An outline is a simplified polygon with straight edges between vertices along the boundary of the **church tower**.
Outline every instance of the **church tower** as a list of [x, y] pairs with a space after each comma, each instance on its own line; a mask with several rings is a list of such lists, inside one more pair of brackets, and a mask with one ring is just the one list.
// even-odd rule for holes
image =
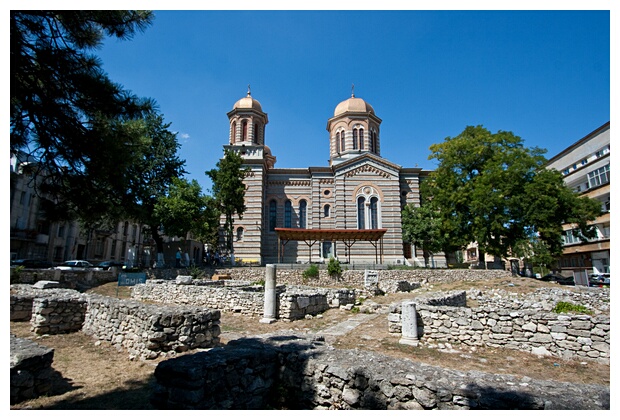
[[241, 219], [237, 216], [234, 223], [234, 233], [233, 244], [235, 257], [242, 258], [247, 261], [255, 261], [259, 264], [263, 263], [262, 249], [263, 233], [262, 233], [264, 201], [264, 192], [267, 171], [274, 166], [276, 159], [271, 153], [269, 147], [265, 145], [265, 128], [268, 122], [268, 116], [263, 111], [260, 102], [251, 96], [249, 85], [247, 95], [236, 102], [231, 111], [227, 113], [229, 120], [229, 143], [223, 147], [238, 153], [243, 157], [244, 165], [252, 171], [244, 180], [246, 187], [245, 196], [246, 210]]
[[364, 153], [370, 153], [380, 157], [380, 138], [379, 134], [381, 119], [376, 116], [373, 107], [361, 98], [356, 98], [353, 91], [351, 97], [339, 103], [335, 109], [333, 117], [328, 120], [327, 126], [330, 142], [330, 165], [334, 165]]

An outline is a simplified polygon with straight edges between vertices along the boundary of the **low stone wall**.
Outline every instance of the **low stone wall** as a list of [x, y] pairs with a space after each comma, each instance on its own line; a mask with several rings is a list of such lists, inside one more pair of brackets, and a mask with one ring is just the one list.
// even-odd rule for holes
[[37, 298], [43, 298], [50, 297], [54, 298], [79, 299], [82, 294], [74, 290], [60, 288], [48, 289], [39, 289], [29, 285], [19, 284], [10, 285], [11, 290], [10, 295], [10, 321], [20, 322], [27, 321], [31, 321], [33, 312], [33, 301]]
[[[235, 312], [253, 316], [262, 316], [264, 309], [264, 287], [256, 285], [237, 286], [244, 283], [240, 280], [224, 280], [210, 282], [194, 281], [190, 284], [180, 284], [176, 281], [164, 280], [147, 280], [146, 284], [140, 284], [132, 287], [132, 298], [138, 300], [145, 300], [173, 304], [185, 304], [213, 308], [228, 312]], [[282, 320], [293, 320], [303, 318], [307, 315], [316, 315], [330, 308], [355, 302], [355, 290], [346, 289], [311, 288], [300, 286], [287, 286], [281, 285], [276, 288], [276, 306], [278, 317]]]
[[553, 409], [599, 409], [610, 410], [610, 392], [608, 387], [537, 380], [511, 375], [496, 375], [480, 372], [460, 372], [359, 350], [337, 350], [322, 342], [290, 336], [286, 337], [274, 336], [270, 338], [248, 338], [232, 341], [225, 347], [167, 360], [160, 362], [155, 371], [156, 387], [151, 400], [155, 407], [162, 409], [435, 409], [445, 410], [466, 409]]
[[[465, 308], [462, 298], [455, 302], [416, 299], [418, 336], [422, 344], [431, 345], [435, 342], [446, 342], [459, 345], [500, 347], [569, 359], [575, 358], [607, 364], [610, 362], [610, 316], [602, 314], [594, 315], [557, 314], [551, 311], [553, 307], [549, 301], [539, 301], [540, 294], [547, 296], [553, 295], [559, 300], [568, 293], [573, 293], [556, 289], [549, 291], [538, 291], [534, 296], [524, 297], [513, 297], [511, 306], [504, 298], [475, 291], [479, 307]], [[388, 328], [390, 333], [400, 333], [402, 328], [401, 313], [402, 305], [392, 305], [388, 317]], [[591, 295], [598, 292], [585, 290], [586, 297], [581, 299], [574, 296], [575, 300], [584, 302], [590, 301]], [[600, 299], [600, 303], [605, 306], [604, 299]]]
[[220, 310], [191, 306], [156, 306], [134, 301], [122, 300], [93, 295], [88, 298], [88, 308], [83, 328], [85, 333], [101, 340], [109, 341], [120, 350], [125, 349], [131, 358], [152, 359], [162, 356], [169, 356], [196, 348], [210, 348], [219, 344], [220, 326]]
[[46, 394], [51, 390], [52, 378], [54, 371], [51, 366], [53, 361], [54, 350], [38, 344], [30, 340], [20, 338], [10, 335], [10, 404], [13, 405], [22, 401], [35, 398]]
[[83, 296], [50, 296], [34, 298], [32, 306], [32, 317], [31, 319], [32, 331], [39, 335], [46, 334], [58, 334], [74, 332], [81, 330], [82, 328], [87, 310], [87, 299]]
[[116, 270], [102, 271], [87, 270], [83, 271], [44, 269], [23, 269], [18, 271], [11, 267], [10, 284], [28, 284], [32, 285], [40, 281], [57, 281], [61, 288], [76, 289], [86, 289], [117, 280], [117, 274]]
[[220, 326], [220, 310], [184, 305], [167, 306], [147, 304], [135, 301], [83, 294], [76, 291], [64, 289], [37, 289], [27, 285], [11, 285], [11, 321], [30, 321], [34, 332], [38, 334], [57, 334], [80, 330], [100, 340], [107, 340], [120, 350], [127, 350], [131, 358], [152, 359], [161, 356], [168, 356], [196, 348], [210, 348], [219, 344]]
[[[487, 280], [511, 277], [511, 272], [503, 270], [446, 269], [411, 269], [409, 270], [378, 270], [378, 280], [380, 288], [387, 293], [392, 293], [391, 289], [398, 289], [398, 282], [404, 282], [401, 287], [416, 288], [405, 283], [414, 284], [439, 283], [462, 281]], [[320, 287], [349, 287], [359, 289], [364, 289], [364, 278], [365, 270], [344, 270], [339, 278], [330, 277], [327, 270], [320, 269], [318, 278], [304, 279], [303, 274], [305, 269], [290, 269], [277, 267], [277, 284], [310, 285]], [[234, 280], [240, 280], [252, 283], [265, 281], [265, 267], [239, 267], [237, 268], [207, 268], [203, 270], [208, 280], [215, 274], [229, 275]], [[147, 275], [149, 279], [165, 279], [170, 280], [175, 279], [179, 275], [187, 275], [190, 271], [186, 269], [146, 269]]]

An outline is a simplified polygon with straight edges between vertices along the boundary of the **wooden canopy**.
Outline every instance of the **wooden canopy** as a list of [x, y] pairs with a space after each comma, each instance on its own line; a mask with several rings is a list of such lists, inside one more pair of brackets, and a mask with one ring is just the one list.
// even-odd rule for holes
[[[290, 241], [303, 241], [309, 248], [309, 261], [311, 261], [312, 247], [317, 241], [322, 241], [343, 242], [348, 250], [348, 255], [350, 255], [350, 248], [358, 241], [366, 241], [371, 243], [375, 248], [375, 259], [378, 263], [379, 257], [382, 263], [383, 244], [382, 240], [383, 236], [387, 231], [387, 229], [313, 229], [288, 228], [275, 228], [278, 238], [278, 262], [280, 262], [284, 247]], [[380, 242], [380, 249], [377, 249], [377, 242]]]

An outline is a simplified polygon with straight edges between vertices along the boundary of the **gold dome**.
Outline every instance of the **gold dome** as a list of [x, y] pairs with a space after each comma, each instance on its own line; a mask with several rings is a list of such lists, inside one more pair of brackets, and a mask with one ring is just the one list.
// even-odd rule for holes
[[372, 106], [362, 99], [353, 96], [338, 104], [334, 112], [334, 116], [337, 116], [346, 112], [358, 112], [376, 114]]
[[262, 107], [259, 101], [251, 97], [249, 86], [248, 87], [248, 91], [246, 97], [242, 98], [235, 103], [232, 110], [239, 109], [252, 109], [258, 111], [262, 113]]

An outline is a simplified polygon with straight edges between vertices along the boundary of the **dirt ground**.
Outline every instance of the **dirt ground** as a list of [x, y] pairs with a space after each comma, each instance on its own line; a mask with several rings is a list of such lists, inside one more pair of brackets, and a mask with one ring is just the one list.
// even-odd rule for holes
[[[118, 351], [107, 342], [97, 342], [91, 337], [80, 332], [55, 336], [36, 336], [31, 332], [29, 323], [10, 323], [11, 334], [30, 339], [55, 350], [53, 367], [57, 373], [51, 395], [13, 405], [10, 409], [136, 409], [141, 410], [152, 409], [149, 399], [154, 382], [153, 373], [158, 361], [130, 361], [126, 353]], [[610, 385], [610, 366], [592, 362], [571, 361], [550, 357], [541, 358], [527, 353], [503, 349], [481, 348], [475, 350], [454, 348], [441, 350], [428, 348], [424, 346], [414, 347], [399, 344], [399, 335], [388, 333], [386, 314], [379, 314], [371, 317], [347, 334], [334, 339], [330, 343], [338, 348], [362, 348], [383, 353], [391, 356], [464, 371], [472, 370], [515, 375], [537, 379], [551, 379], [564, 382]], [[222, 331], [221, 340], [223, 344], [232, 339], [281, 331], [313, 334], [358, 315], [341, 309], [332, 309], [317, 317], [290, 322], [278, 322], [271, 324], [260, 324], [258, 318], [249, 318], [238, 314], [222, 313], [221, 324]], [[540, 286], [571, 287], [545, 284], [533, 279], [514, 279], [508, 278], [503, 280], [455, 283], [423, 287], [412, 293], [402, 293], [373, 297], [371, 301], [384, 305], [409, 299], [414, 295], [443, 290], [467, 290], [472, 287], [483, 289], [501, 288], [515, 292], [530, 292]], [[109, 283], [87, 292], [122, 298], [129, 298], [129, 288], [116, 288], [116, 283]]]

